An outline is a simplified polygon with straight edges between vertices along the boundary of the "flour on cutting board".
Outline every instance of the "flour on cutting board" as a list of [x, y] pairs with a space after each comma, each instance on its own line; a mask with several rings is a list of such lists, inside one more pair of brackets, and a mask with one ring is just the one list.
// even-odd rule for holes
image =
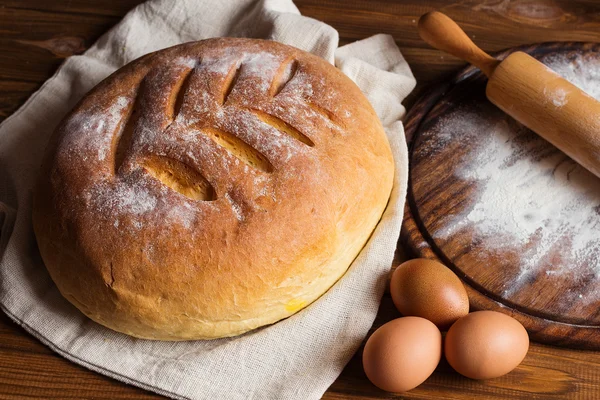
[[[455, 139], [458, 132], [464, 141], [477, 134], [483, 141], [480, 149], [462, 161], [455, 174], [459, 179], [477, 184], [477, 201], [462, 214], [452, 216], [447, 228], [435, 233], [435, 239], [447, 239], [466, 226], [474, 228], [474, 240], [481, 240], [484, 247], [493, 253], [509, 249], [520, 249], [520, 262], [518, 274], [513, 285], [507, 288], [503, 295], [510, 296], [533, 277], [545, 274], [549, 278], [559, 278], [567, 274], [575, 282], [592, 280], [599, 282], [593, 289], [570, 295], [587, 304], [600, 300], [600, 258], [600, 180], [542, 139], [508, 117], [500, 116], [493, 120], [473, 112], [459, 109], [449, 115], [437, 125], [435, 138], [440, 139], [436, 144], [429, 143], [430, 151]], [[551, 68], [595, 98], [600, 99], [600, 60], [589, 60], [579, 56], [574, 60], [562, 55], [546, 60]]]

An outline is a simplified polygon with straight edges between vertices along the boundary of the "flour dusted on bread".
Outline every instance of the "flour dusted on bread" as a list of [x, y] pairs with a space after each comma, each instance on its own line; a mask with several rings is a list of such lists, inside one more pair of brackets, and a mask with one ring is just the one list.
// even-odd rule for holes
[[206, 339], [236, 335], [287, 317], [315, 301], [340, 278], [371, 235], [385, 207], [392, 187], [393, 163], [387, 139], [373, 109], [355, 84], [324, 60], [294, 48], [270, 41], [223, 38], [185, 44], [147, 55], [120, 69], [92, 90], [65, 118], [50, 142], [34, 197], [34, 228], [44, 262], [62, 295], [89, 317], [110, 328], [141, 338], [169, 340]]

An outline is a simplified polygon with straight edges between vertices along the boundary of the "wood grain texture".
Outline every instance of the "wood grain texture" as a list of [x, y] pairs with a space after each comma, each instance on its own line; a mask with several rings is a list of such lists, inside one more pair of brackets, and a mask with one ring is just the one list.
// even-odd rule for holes
[[[418, 80], [418, 87], [406, 102], [409, 106], [429, 87], [447, 79], [464, 63], [431, 48], [420, 40], [415, 27], [420, 14], [436, 9], [443, 11], [460, 24], [482, 49], [491, 52], [527, 43], [561, 40], [582, 41], [600, 41], [600, 5], [594, 0], [521, 0], [453, 1], [431, 0], [295, 0], [302, 14], [327, 22], [339, 31], [342, 45], [378, 33], [392, 34]], [[56, 69], [68, 53], [75, 54], [92, 44], [140, 0], [57, 0], [52, 2], [36, 0], [0, 0], [0, 101], [0, 121], [14, 112]], [[362, 349], [358, 351], [342, 374], [325, 395], [323, 399], [471, 399], [475, 398], [498, 399], [597, 399], [600, 392], [600, 353], [564, 349], [533, 344], [522, 365], [507, 376], [487, 381], [475, 381], [461, 377], [444, 364], [420, 387], [399, 397], [379, 390], [365, 378], [360, 361]], [[143, 399], [157, 399], [161, 397], [107, 378], [71, 363], [51, 351], [2, 315], [0, 319], [0, 399], [28, 398]], [[399, 315], [393, 306], [390, 295], [385, 294], [374, 328]]]
[[[553, 204], [552, 197], [559, 196], [562, 190], [574, 199], [581, 199], [579, 193], [584, 191], [586, 200], [594, 203], [585, 219], [596, 220], [600, 192], [594, 192], [600, 180], [578, 166], [553, 146], [500, 111], [485, 99], [486, 81], [481, 72], [467, 66], [448, 85], [439, 87], [417, 102], [407, 116], [407, 135], [411, 137], [411, 173], [402, 240], [419, 256], [440, 259], [460, 276], [467, 286], [472, 309], [495, 309], [509, 314], [521, 321], [534, 339], [541, 342], [593, 349], [600, 349], [599, 302], [595, 294], [598, 284], [593, 272], [598, 249], [588, 248], [585, 256], [571, 259], [571, 243], [579, 233], [563, 230], [568, 221], [560, 215], [547, 215], [540, 211], [540, 224], [533, 224], [534, 238], [519, 237], [512, 240], [501, 235], [515, 235], [511, 229], [520, 228], [516, 235], [523, 235], [523, 227], [539, 207], [528, 208], [527, 189], [545, 176], [552, 176], [552, 182], [543, 181], [556, 190], [536, 191], [535, 197], [543, 198], [545, 203]], [[493, 200], [483, 196], [488, 185], [474, 176], [493, 163], [496, 151], [508, 152], [501, 157], [502, 165], [492, 172], [495, 187], [510, 195], [521, 209], [502, 213], [498, 222], [492, 213], [486, 213], [485, 219], [494, 220], [494, 231], [491, 236], [479, 229], [483, 222], [473, 222], [466, 216], [474, 210], [488, 209], [479, 202]], [[519, 48], [542, 61], [561, 60], [567, 70], [577, 63], [593, 70], [600, 66], [600, 46], [594, 44], [556, 42]], [[568, 273], [555, 273], [563, 265], [569, 265]], [[560, 239], [545, 249], [548, 237]], [[518, 176], [507, 176], [520, 167]], [[509, 52], [504, 52], [497, 57], [504, 60]], [[532, 267], [525, 258], [537, 260]], [[533, 273], [523, 273], [525, 267], [532, 269]], [[488, 143], [503, 143], [491, 148]], [[543, 240], [538, 230], [542, 225]]]
[[600, 124], [597, 117], [600, 113], [600, 103], [564, 79], [557, 79], [556, 75], [533, 58], [522, 52], [516, 52], [507, 57], [494, 71], [489, 80], [486, 89], [488, 99], [499, 108], [544, 138], [592, 173], [600, 178]]
[[458, 58], [464, 60], [478, 68], [487, 76], [491, 76], [494, 70], [500, 62], [476, 46], [473, 42], [459, 26], [454, 21], [444, 14], [437, 11], [433, 11], [423, 15], [419, 18], [418, 25], [418, 31], [421, 38], [432, 47]]

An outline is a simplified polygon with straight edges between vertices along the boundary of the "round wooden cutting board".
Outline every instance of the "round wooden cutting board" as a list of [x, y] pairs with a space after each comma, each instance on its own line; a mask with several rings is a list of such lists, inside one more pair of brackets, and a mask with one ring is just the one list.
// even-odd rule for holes
[[[415, 104], [407, 117], [406, 130], [410, 152], [410, 179], [402, 238], [415, 256], [439, 259], [458, 274], [467, 286], [472, 309], [493, 309], [513, 315], [527, 328], [533, 340], [572, 347], [600, 349], [600, 179], [588, 172], [546, 141], [501, 112], [485, 99], [485, 78], [476, 68], [468, 67], [460, 72], [451, 82], [435, 89]], [[600, 44], [570, 43], [547, 43], [510, 50], [497, 55], [500, 59], [516, 49], [529, 53], [595, 97], [600, 99]]]

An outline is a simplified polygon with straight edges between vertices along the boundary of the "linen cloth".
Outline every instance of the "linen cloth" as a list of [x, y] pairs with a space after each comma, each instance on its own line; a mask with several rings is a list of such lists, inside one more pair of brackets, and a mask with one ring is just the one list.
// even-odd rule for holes
[[[55, 351], [70, 360], [102, 374], [173, 398], [186, 399], [318, 399], [338, 376], [364, 339], [375, 318], [393, 258], [402, 219], [408, 172], [407, 151], [401, 119], [405, 112], [401, 102], [414, 87], [416, 81], [390, 35], [379, 35], [339, 48], [337, 31], [324, 23], [302, 16], [290, 0], [246, 0], [224, 1], [198, 0], [153, 0], [139, 5], [84, 54], [68, 58], [55, 74], [12, 116], [0, 124], [0, 306], [9, 317]], [[340, 281], [312, 305], [283, 321], [238, 337], [208, 341], [168, 342], [140, 340], [107, 329], [89, 320], [62, 297], [46, 272], [38, 252], [31, 222], [31, 193], [47, 141], [60, 120], [88, 90], [119, 67], [149, 52], [184, 42], [218, 36], [266, 38], [286, 43], [316, 54], [335, 64], [360, 86], [374, 106], [386, 129], [395, 159], [395, 181], [388, 207], [372, 237]]]

